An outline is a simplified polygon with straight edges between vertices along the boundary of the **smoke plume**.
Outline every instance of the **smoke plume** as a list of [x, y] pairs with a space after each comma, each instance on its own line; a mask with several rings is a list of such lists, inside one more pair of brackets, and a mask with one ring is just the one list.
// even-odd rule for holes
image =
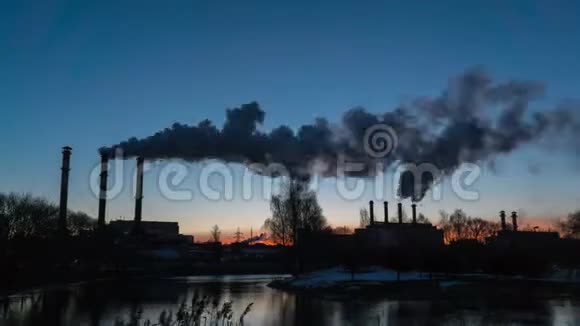
[[267, 238], [265, 233], [263, 233], [256, 236], [246, 239], [240, 242], [243, 244], [251, 244], [260, 241], [266, 240]]
[[[580, 120], [577, 113], [578, 106], [570, 103], [546, 110], [530, 110], [529, 104], [544, 94], [543, 83], [528, 81], [494, 82], [482, 69], [472, 69], [450, 80], [447, 88], [438, 96], [418, 98], [410, 103], [381, 114], [370, 113], [360, 106], [344, 113], [339, 123], [331, 124], [328, 120], [320, 118], [295, 130], [284, 125], [267, 132], [258, 129], [265, 119], [265, 113], [256, 101], [226, 111], [226, 122], [220, 129], [207, 119], [196, 125], [175, 124], [148, 137], [139, 139], [133, 137], [114, 146], [100, 148], [100, 153], [112, 157], [118, 147], [122, 149], [124, 158], [141, 156], [148, 160], [167, 159], [181, 159], [189, 161], [215, 159], [249, 165], [258, 173], [271, 173], [256, 166], [255, 162], [266, 166], [272, 163], [283, 164], [292, 178], [307, 180], [314, 173], [329, 177], [337, 176], [340, 161], [363, 163], [364, 170], [345, 171], [346, 175], [365, 177], [375, 175], [377, 163], [384, 168], [401, 163], [431, 163], [439, 169], [439, 174], [416, 180], [408, 173], [402, 176], [399, 187], [399, 195], [420, 201], [434, 182], [452, 173], [463, 163], [492, 162], [498, 155], [511, 153], [522, 145], [537, 142], [542, 139], [564, 140], [575, 150], [579, 150]], [[390, 126], [397, 136], [397, 146], [383, 157], [369, 154], [366, 134], [369, 129], [380, 124]], [[378, 146], [385, 146], [385, 140], [379, 139]]]

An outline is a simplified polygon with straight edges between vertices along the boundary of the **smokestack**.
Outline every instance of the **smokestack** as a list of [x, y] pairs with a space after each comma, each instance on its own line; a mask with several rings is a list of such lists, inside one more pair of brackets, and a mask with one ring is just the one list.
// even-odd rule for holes
[[403, 222], [403, 214], [402, 203], [398, 203], [398, 214], [399, 224], [402, 224]]
[[512, 219], [513, 229], [513, 231], [517, 231], [518, 229], [517, 218], [517, 214], [514, 210], [511, 215]]
[[371, 201], [369, 201], [369, 205], [370, 209], [369, 213], [370, 217], [370, 225], [373, 225], [375, 220], [374, 219], [374, 203], [371, 199]]
[[500, 211], [501, 225], [502, 232], [507, 230], [506, 221], [506, 214], [504, 210]]
[[412, 220], [413, 224], [416, 224], [417, 222], [416, 209], [416, 205], [414, 202], [412, 205]]
[[108, 156], [105, 154], [101, 154], [101, 162], [100, 185], [99, 199], [98, 214], [98, 227], [102, 229], [105, 225], [106, 205], [107, 188], [108, 168]]
[[384, 201], [384, 218], [385, 224], [388, 224], [389, 222], [388, 204], [388, 201]]
[[59, 233], [63, 236], [67, 234], [67, 215], [68, 193], [69, 174], [70, 168], [70, 159], [72, 148], [68, 146], [64, 146], [62, 152], [62, 159], [61, 178], [60, 201], [59, 212], [58, 229]]
[[137, 160], [136, 187], [135, 210], [134, 220], [135, 224], [141, 222], [142, 216], [142, 209], [143, 187], [143, 173], [144, 157], [138, 157]]

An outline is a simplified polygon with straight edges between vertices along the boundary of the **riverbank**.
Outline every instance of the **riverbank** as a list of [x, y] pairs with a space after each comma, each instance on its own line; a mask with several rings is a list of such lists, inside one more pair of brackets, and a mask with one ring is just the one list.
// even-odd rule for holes
[[247, 275], [262, 274], [266, 275], [279, 274], [289, 274], [290, 270], [288, 266], [279, 263], [265, 262], [223, 262], [207, 263], [195, 262], [197, 263], [159, 264], [152, 266], [126, 268], [116, 271], [102, 271], [71, 269], [63, 269], [53, 271], [46, 269], [41, 273], [36, 271], [24, 270], [9, 275], [4, 273], [0, 281], [0, 297], [40, 287], [65, 285], [73, 283], [93, 282], [100, 280], [127, 280], [149, 278], [149, 279], [191, 276]]
[[398, 297], [411, 297], [415, 299], [443, 295], [474, 293], [482, 293], [489, 289], [510, 289], [516, 293], [521, 289], [533, 290], [537, 289], [539, 293], [546, 292], [553, 296], [562, 293], [570, 294], [580, 297], [580, 273], [576, 270], [571, 271], [561, 270], [544, 277], [502, 276], [483, 274], [444, 274], [413, 272], [402, 272], [376, 267], [371, 267], [353, 273], [341, 267], [337, 267], [273, 281], [268, 285], [276, 289], [293, 292], [307, 292], [315, 295], [346, 296], [361, 293], [368, 295], [392, 295]]

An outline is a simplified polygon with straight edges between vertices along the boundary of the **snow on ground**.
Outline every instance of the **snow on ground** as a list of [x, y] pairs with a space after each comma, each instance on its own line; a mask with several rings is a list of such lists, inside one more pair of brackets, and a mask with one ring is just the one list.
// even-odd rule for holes
[[552, 272], [550, 276], [550, 280], [554, 281], [565, 282], [580, 282], [580, 268], [561, 268], [555, 267]]
[[[341, 267], [336, 267], [328, 269], [322, 270], [305, 274], [281, 281], [284, 285], [293, 288], [311, 289], [316, 288], [327, 288], [347, 282], [364, 283], [370, 284], [374, 283], [389, 282], [397, 281], [397, 272], [393, 270], [377, 267], [371, 267], [356, 272], [353, 279], [351, 272]], [[576, 269], [557, 269], [548, 276], [541, 278], [531, 278], [518, 275], [514, 276], [500, 276], [501, 279], [533, 280], [559, 282], [580, 282], [580, 270]], [[469, 283], [473, 281], [499, 278], [495, 275], [483, 274], [470, 274], [454, 274], [451, 278], [440, 275], [434, 275], [433, 279], [438, 280], [441, 287], [446, 288]], [[399, 281], [410, 281], [429, 280], [429, 274], [417, 272], [401, 272], [399, 276]], [[467, 277], [469, 281], [465, 282]], [[459, 277], [461, 280], [455, 279]]]
[[[342, 282], [348, 282], [353, 281], [351, 272], [340, 267], [323, 270], [310, 273], [299, 276], [289, 281], [289, 285], [293, 287], [304, 288], [316, 288], [329, 287]], [[397, 272], [395, 271], [378, 267], [373, 267], [362, 271], [358, 271], [354, 276], [354, 282], [382, 282], [397, 281]], [[425, 280], [429, 279], [429, 275], [424, 273], [412, 272], [400, 272], [400, 280], [404, 281], [415, 280]]]
[[441, 281], [439, 284], [441, 288], [447, 288], [458, 285], [468, 284], [467, 282], [455, 281]]

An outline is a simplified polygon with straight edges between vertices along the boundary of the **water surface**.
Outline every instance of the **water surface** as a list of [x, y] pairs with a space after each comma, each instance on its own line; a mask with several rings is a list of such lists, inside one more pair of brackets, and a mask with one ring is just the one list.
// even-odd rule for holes
[[379, 296], [371, 299], [359, 294], [340, 299], [290, 293], [266, 287], [271, 280], [282, 277], [274, 275], [248, 275], [244, 276], [223, 276], [174, 278], [168, 279], [124, 281], [106, 281], [49, 287], [20, 293], [0, 300], [0, 325], [17, 326], [41, 325], [45, 326], [58, 325], [113, 325], [116, 318], [125, 317], [133, 310], [142, 309], [144, 317], [156, 321], [162, 310], [176, 310], [178, 305], [185, 300], [189, 301], [195, 292], [217, 298], [223, 301], [233, 301], [235, 316], [239, 315], [249, 303], [254, 302], [252, 310], [246, 318], [246, 325], [466, 325], [488, 325], [492, 324], [507, 325], [529, 324], [534, 325], [580, 325], [580, 301], [576, 297], [564, 295], [553, 297], [521, 295], [520, 299], [496, 297], [492, 299], [482, 298], [475, 293], [471, 299], [452, 300], [448, 299], [397, 300]]

